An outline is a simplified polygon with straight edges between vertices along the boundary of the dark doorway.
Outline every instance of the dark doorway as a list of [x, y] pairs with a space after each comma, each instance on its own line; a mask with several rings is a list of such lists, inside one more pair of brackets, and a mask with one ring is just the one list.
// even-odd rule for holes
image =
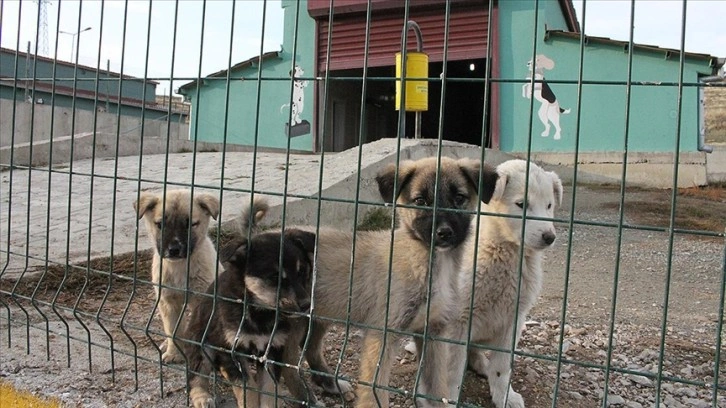
[[[340, 151], [357, 146], [359, 142], [366, 143], [386, 137], [396, 137], [397, 133], [399, 114], [395, 109], [395, 71], [393, 66], [368, 69], [365, 105], [365, 119], [361, 127], [361, 108], [363, 81], [363, 69], [332, 71], [327, 89], [327, 104], [324, 99], [326, 88], [322, 83], [318, 88], [319, 123], [325, 123], [318, 136], [319, 144], [327, 151]], [[484, 123], [485, 59], [448, 61], [442, 132], [443, 139], [476, 145], [490, 146], [489, 123]], [[422, 113], [422, 138], [436, 139], [439, 133], [443, 62], [429, 63], [429, 102], [428, 111]], [[415, 131], [415, 114], [409, 111], [406, 115], [406, 137], [413, 138]], [[359, 136], [362, 128], [364, 137]]]

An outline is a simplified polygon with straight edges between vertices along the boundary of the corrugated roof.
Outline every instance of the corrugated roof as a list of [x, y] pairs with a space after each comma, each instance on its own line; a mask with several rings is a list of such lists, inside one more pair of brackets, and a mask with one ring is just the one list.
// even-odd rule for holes
[[[26, 84], [25, 81], [17, 81], [11, 77], [0, 76], [0, 86], [12, 86], [21, 89], [28, 89], [40, 92], [54, 93], [58, 95], [69, 96], [104, 103], [108, 97], [109, 103], [113, 103], [118, 105], [134, 107], [145, 107], [145, 109], [164, 112], [168, 111], [168, 104], [159, 104], [155, 102], [146, 102], [135, 98], [123, 97], [119, 100], [118, 95], [95, 93], [97, 92], [81, 89], [74, 89], [71, 87], [56, 85], [54, 89], [52, 84], [40, 82]], [[188, 111], [176, 109], [172, 106], [172, 114], [176, 114], [187, 115]]]
[[273, 51], [265, 53], [260, 56], [256, 56], [244, 61], [238, 63], [232, 66], [228, 69], [221, 70], [213, 73], [203, 78], [197, 79], [183, 85], [178, 88], [177, 93], [183, 94], [183, 91], [196, 87], [197, 83], [205, 78], [218, 77], [225, 77], [228, 71], [233, 71], [253, 65], [261, 60], [263, 61], [272, 58], [278, 58], [282, 51]]
[[[587, 36], [586, 34], [584, 40], [586, 44], [595, 42], [617, 46], [625, 48], [629, 47], [629, 41], [614, 40], [610, 38], [605, 37]], [[709, 54], [685, 52], [684, 55], [689, 58], [697, 59], [708, 60], [713, 68], [717, 71], [724, 63], [718, 58]], [[575, 39], [579, 41], [581, 37], [581, 33], [568, 32], [560, 30], [547, 30], [545, 37], [545, 42], [553, 37], [557, 37], [571, 39]], [[633, 43], [634, 48], [649, 51], [669, 53], [679, 55], [681, 51], [679, 49], [665, 48], [653, 45], [639, 44]]]
[[[83, 65], [78, 64], [77, 67], [84, 70], [94, 72], [98, 72], [106, 76], [127, 79], [144, 79], [127, 75], [120, 75], [120, 73]], [[45, 57], [40, 55], [31, 54], [29, 54], [31, 58], [51, 64], [55, 63], [58, 65], [74, 68], [76, 64], [62, 60]], [[0, 53], [9, 54], [14, 57], [17, 53], [18, 57], [26, 58], [28, 54], [24, 52], [2, 47], [0, 47]], [[159, 85], [159, 82], [148, 79], [144, 81], [149, 84]]]

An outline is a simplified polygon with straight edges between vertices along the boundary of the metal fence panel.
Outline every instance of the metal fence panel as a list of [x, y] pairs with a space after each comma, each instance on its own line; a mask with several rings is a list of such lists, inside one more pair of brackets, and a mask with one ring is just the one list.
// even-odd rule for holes
[[[351, 381], [359, 398], [388, 390], [393, 405], [521, 406], [513, 392], [494, 403], [489, 385], [497, 379], [448, 371], [460, 361], [436, 347], [468, 347], [468, 361], [479, 374], [489, 370], [477, 352], [506, 353], [513, 376], [506, 381], [532, 407], [611, 406], [726, 407], [723, 343], [726, 296], [726, 195], [724, 182], [683, 188], [690, 178], [701, 180], [711, 147], [691, 130], [704, 109], [690, 97], [706, 87], [726, 91], [716, 72], [723, 61], [686, 50], [689, 1], [682, 1], [679, 50], [645, 46], [634, 42], [637, 1], [631, 1], [627, 42], [587, 36], [588, 2], [550, 1], [515, 2], [331, 0], [232, 2], [97, 2], [40, 0], [36, 2], [0, 2], [0, 135], [0, 306], [0, 382], [69, 406], [189, 406], [192, 356], [182, 353], [181, 361], [164, 361], [167, 337], [182, 345], [205, 345], [204, 354], [231, 364], [204, 374], [219, 405], [234, 399], [228, 373], [246, 364], [299, 377], [323, 406], [349, 406], [357, 403], [341, 382], [320, 391], [325, 380]], [[241, 209], [263, 197], [271, 203], [261, 231], [288, 231], [302, 226], [315, 234], [315, 251], [311, 253], [310, 309], [294, 312], [277, 307], [269, 318], [273, 336], [297, 324], [306, 326], [294, 358], [280, 357], [267, 340], [249, 340], [249, 327], [239, 321], [225, 340], [247, 348], [246, 352], [210, 343], [227, 304], [236, 303], [243, 320], [261, 300], [249, 294], [231, 299], [219, 276], [230, 266], [227, 246], [261, 234], [238, 229], [256, 218], [241, 219]], [[164, 329], [160, 316], [170, 306], [157, 294], [179, 289], [163, 280], [166, 270], [152, 260], [162, 240], [148, 230], [139, 206], [146, 192], [160, 192], [159, 208], [178, 213], [189, 232], [197, 228], [199, 207], [214, 219], [207, 235], [214, 242], [213, 283], [206, 292], [191, 289], [194, 272], [187, 273], [175, 300], [182, 312]], [[515, 157], [526, 159], [526, 175], [538, 164], [558, 174], [565, 186], [561, 205], [551, 217], [535, 212], [542, 179], [527, 176], [513, 216], [480, 202], [473, 208], [445, 203], [451, 178], [444, 163], [450, 156], [495, 166]], [[442, 51], [429, 64], [427, 79], [430, 111], [420, 115], [394, 110], [394, 50], [381, 49], [377, 38], [401, 38], [402, 72], [406, 72], [415, 19], [438, 22], [443, 15]], [[477, 281], [477, 256], [489, 250], [488, 222], [520, 226], [500, 233], [516, 244], [510, 310], [494, 310], [497, 320], [473, 313], [476, 291], [500, 284]], [[463, 279], [448, 295], [458, 307], [447, 309], [436, 303], [446, 290], [436, 274], [447, 251], [429, 244], [452, 213], [471, 220], [467, 255], [453, 261]], [[406, 161], [433, 156], [437, 168], [428, 183], [433, 195], [383, 201], [380, 175], [385, 166], [393, 163], [392, 192], [409, 189], [413, 173]], [[341, 319], [316, 314], [316, 287], [331, 288], [322, 269], [332, 251], [344, 254], [345, 289], [325, 296], [342, 299]], [[554, 222], [558, 239], [545, 245], [541, 292], [530, 312], [527, 269], [538, 250], [522, 244], [538, 223]], [[615, 141], [611, 150], [592, 149], [592, 113], [614, 99], [619, 120], [607, 125]], [[413, 270], [420, 287], [407, 300], [400, 296], [400, 264], [425, 257], [426, 271]], [[278, 385], [243, 383], [285, 405], [299, 401], [285, 376]], [[593, 49], [617, 57], [624, 76], [601, 79], [593, 67]], [[569, 75], [555, 73], [546, 81], [536, 67], [546, 51], [570, 60]], [[212, 316], [192, 340], [185, 324], [203, 297], [211, 298]], [[316, 348], [316, 321], [331, 325], [321, 351], [332, 372], [320, 371], [306, 351]], [[405, 234], [408, 212], [428, 209], [429, 235]], [[464, 384], [454, 395], [431, 395], [425, 387], [437, 376]], [[166, 195], [176, 189], [190, 189], [193, 198], [210, 193], [219, 211]], [[400, 308], [420, 301], [423, 306], [406, 313], [424, 316], [420, 331], [395, 320]], [[506, 337], [506, 347], [472, 338], [481, 325]], [[672, 121], [667, 133], [642, 137], [642, 127], [665, 116]], [[384, 277], [354, 286], [367, 265], [385, 265]], [[269, 287], [275, 302], [286, 296], [288, 277], [281, 273]], [[282, 273], [288, 261], [284, 235], [278, 236], [281, 249], [269, 261]], [[402, 254], [394, 244], [405, 238], [427, 243], [422, 251]], [[159, 236], [174, 233], [176, 218], [156, 218]], [[462, 27], [477, 28], [471, 17], [487, 16], [476, 36], [462, 35]], [[560, 141], [560, 114], [568, 117], [560, 144], [543, 148], [543, 140]], [[193, 251], [198, 239], [191, 232], [176, 243]], [[391, 66], [367, 62], [390, 51]], [[472, 182], [483, 195], [490, 181], [483, 176]], [[346, 237], [332, 243], [326, 236], [332, 227]], [[568, 97], [556, 106], [550, 85]], [[643, 188], [637, 179], [663, 184], [668, 188]], [[465, 326], [459, 339], [441, 328]], [[517, 58], [529, 60], [529, 75], [521, 71]], [[358, 377], [363, 365], [376, 381]], [[176, 260], [196, 272], [194, 260]], [[514, 324], [521, 307], [530, 313]], [[443, 361], [432, 376], [429, 363]], [[394, 367], [388, 383], [386, 362]], [[421, 129], [424, 139], [408, 138]], [[557, 110], [554, 120], [544, 104]], [[670, 95], [656, 104], [654, 95]], [[371, 246], [384, 248], [371, 257]]]

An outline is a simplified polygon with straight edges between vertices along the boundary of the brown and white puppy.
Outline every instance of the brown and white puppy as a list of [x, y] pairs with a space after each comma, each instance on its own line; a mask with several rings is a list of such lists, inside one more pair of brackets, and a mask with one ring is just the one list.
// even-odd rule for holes
[[[478, 197], [487, 202], [493, 192], [497, 176], [493, 169], [485, 166], [480, 174], [481, 163], [473, 160], [442, 157], [437, 185], [437, 158], [401, 162], [396, 178], [396, 166], [390, 165], [381, 170], [376, 178], [381, 196], [387, 204], [396, 201], [398, 226], [394, 231], [364, 231], [356, 233], [355, 256], [351, 265], [353, 234], [325, 228], [319, 230], [316, 266], [317, 278], [313, 293], [312, 316], [344, 320], [349, 318], [353, 326], [363, 325], [376, 327], [366, 330], [360, 355], [361, 363], [356, 407], [388, 407], [388, 393], [380, 388], [388, 386], [396, 335], [386, 330], [391, 329], [422, 334], [428, 325], [428, 335], [439, 336], [457, 306], [456, 280], [466, 240], [470, 233], [472, 214], [466, 211], [476, 210]], [[442, 395], [447, 388], [446, 373], [433, 372], [428, 360], [441, 357], [438, 342], [428, 341], [418, 394]], [[305, 355], [312, 370], [330, 374], [322, 353], [322, 340], [326, 331], [325, 322], [315, 319]], [[349, 391], [351, 386], [343, 381], [333, 382], [333, 377], [326, 374], [313, 375], [314, 381], [330, 392]], [[483, 188], [479, 195], [480, 176]], [[429, 262], [433, 246], [433, 261]], [[348, 296], [350, 284], [353, 293]], [[346, 313], [350, 305], [350, 317]]]
[[210, 218], [216, 219], [219, 213], [219, 201], [214, 195], [203, 193], [195, 194], [193, 199], [190, 190], [167, 190], [166, 196], [147, 192], [141, 192], [138, 202], [133, 203], [139, 219], [144, 218], [146, 228], [154, 249], [151, 272], [153, 284], [158, 302], [159, 312], [167, 338], [165, 344], [161, 346], [163, 351], [162, 360], [167, 363], [184, 362], [183, 357], [174, 343], [173, 337], [184, 306], [186, 290], [203, 293], [214, 279], [218, 267], [216, 250], [208, 235]]

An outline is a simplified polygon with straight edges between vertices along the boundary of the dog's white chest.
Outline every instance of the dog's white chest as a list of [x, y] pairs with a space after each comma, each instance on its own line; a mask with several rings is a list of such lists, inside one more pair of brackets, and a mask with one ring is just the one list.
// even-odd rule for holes
[[[464, 277], [460, 283], [462, 292], [470, 295], [465, 297], [462, 304], [464, 313], [459, 317], [469, 319], [469, 300], [471, 295], [474, 297], [474, 309], [471, 314], [474, 321], [481, 322], [480, 333], [489, 333], [482, 336], [486, 338], [509, 327], [515, 315], [525, 316], [535, 302], [539, 293], [541, 276], [538, 260], [525, 256], [522, 261], [521, 276], [517, 260], [519, 256], [518, 251], [506, 251], [502, 253], [488, 251], [480, 253], [474, 285], [474, 293], [472, 294], [472, 286], [471, 275]], [[482, 255], [487, 262], [482, 262]]]
[[[450, 320], [458, 302], [458, 297], [456, 289], [456, 281], [458, 273], [458, 265], [449, 254], [437, 254], [434, 267], [432, 271], [431, 294], [429, 298], [428, 317], [428, 324], [432, 324], [436, 325], [445, 323]], [[427, 309], [426, 304], [423, 304], [417, 317], [418, 325], [423, 326], [427, 318], [426, 313]], [[426, 289], [428, 289], [428, 280], [425, 284]]]

